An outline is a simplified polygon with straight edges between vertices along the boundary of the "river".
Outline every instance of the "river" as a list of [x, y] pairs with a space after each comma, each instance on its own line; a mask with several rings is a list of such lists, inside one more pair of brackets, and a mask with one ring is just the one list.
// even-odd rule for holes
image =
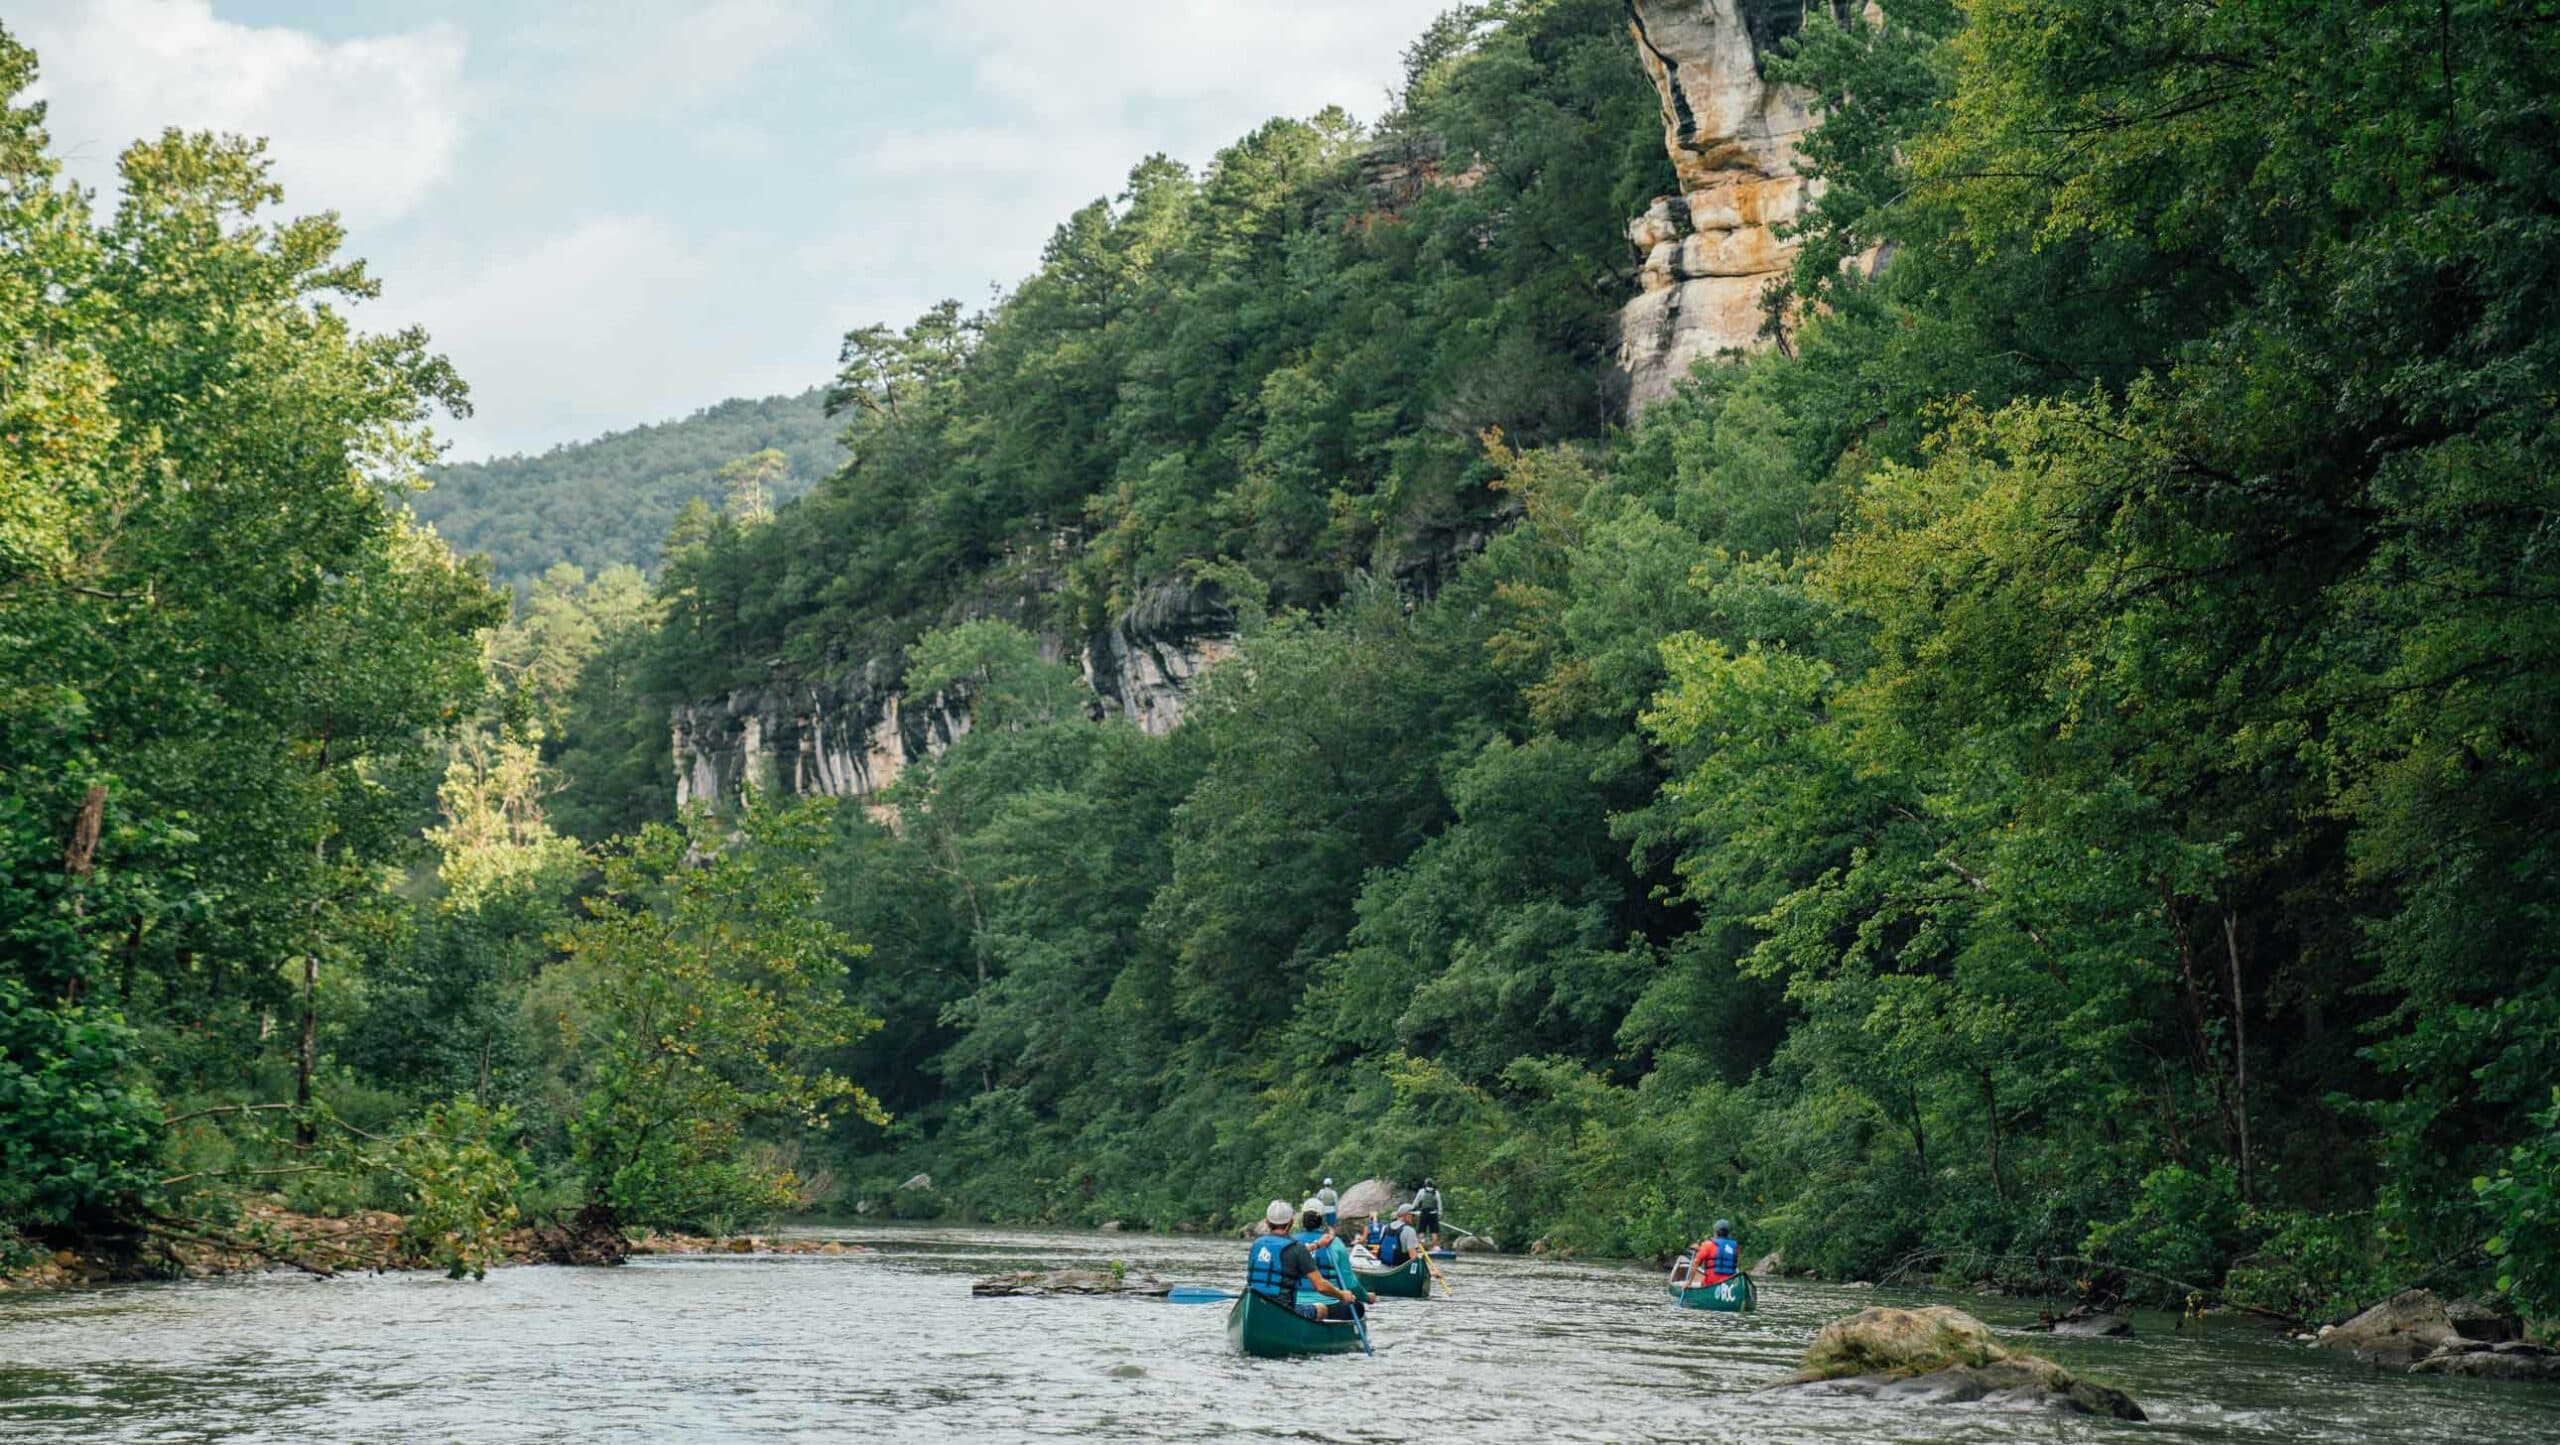
[[[2560, 1440], [2560, 1393], [2518, 1385], [2387, 1376], [2238, 1321], [2177, 1330], [2171, 1317], [2139, 1317], [2136, 1339], [2037, 1342], [2070, 1366], [2129, 1389], [2153, 1417], [2148, 1425], [1856, 1402], [1793, 1402], [1749, 1393], [1789, 1369], [1818, 1324], [1873, 1302], [1923, 1302], [1924, 1295], [1776, 1281], [1753, 1317], [1672, 1312], [1653, 1272], [1628, 1265], [1470, 1256], [1449, 1267], [1454, 1299], [1385, 1302], [1374, 1317], [1378, 1356], [1254, 1362], [1228, 1351], [1222, 1307], [1133, 1298], [973, 1299], [969, 1277], [999, 1269], [1125, 1261], [1132, 1270], [1230, 1287], [1240, 1272], [1241, 1245], [1181, 1237], [875, 1228], [810, 1232], [876, 1247], [864, 1255], [644, 1259], [620, 1270], [505, 1269], [476, 1284], [416, 1275], [316, 1279], [279, 1275], [0, 1298], [0, 1439], [16, 1442], [477, 1442], [782, 1440], [1725, 1441], [1759, 1444], [2017, 1441], [2514, 1442]], [[1966, 1297], [1952, 1301], [2003, 1327], [2031, 1321], [2032, 1303]]]

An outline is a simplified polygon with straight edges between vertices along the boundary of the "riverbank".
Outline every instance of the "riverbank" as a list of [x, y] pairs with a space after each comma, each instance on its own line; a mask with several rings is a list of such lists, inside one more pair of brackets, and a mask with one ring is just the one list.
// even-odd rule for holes
[[[359, 1211], [342, 1217], [299, 1213], [269, 1199], [242, 1201], [236, 1220], [162, 1222], [129, 1246], [56, 1250], [0, 1271], [0, 1293], [28, 1293], [153, 1280], [204, 1279], [282, 1271], [324, 1276], [433, 1270], [435, 1266], [407, 1239], [408, 1218], [388, 1211]], [[750, 1234], [719, 1237], [647, 1231], [630, 1236], [630, 1255], [843, 1255], [869, 1252], [859, 1244]], [[554, 1252], [538, 1228], [520, 1227], [504, 1235], [502, 1266], [555, 1262]]]

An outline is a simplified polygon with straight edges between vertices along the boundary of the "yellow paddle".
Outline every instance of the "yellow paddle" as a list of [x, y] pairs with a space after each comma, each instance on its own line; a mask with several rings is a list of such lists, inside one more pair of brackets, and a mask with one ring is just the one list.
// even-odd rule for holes
[[1454, 1292], [1427, 1249], [1420, 1254], [1431, 1276], [1439, 1283], [1445, 1297], [1454, 1297]]

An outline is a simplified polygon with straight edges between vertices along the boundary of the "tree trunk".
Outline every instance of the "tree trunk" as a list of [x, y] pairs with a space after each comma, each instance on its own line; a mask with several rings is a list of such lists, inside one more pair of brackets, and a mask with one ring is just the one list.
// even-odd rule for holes
[[101, 837], [107, 790], [104, 784], [91, 784], [75, 817], [72, 834], [65, 851], [64, 873], [74, 880], [85, 881], [93, 872], [95, 856]]
[[315, 949], [304, 955], [303, 1007], [298, 1046], [295, 1095], [295, 1138], [297, 1151], [307, 1152], [314, 1142], [315, 1133], [310, 1113], [313, 1074], [316, 1055], [316, 992], [318, 973], [318, 957]]
[[1984, 1096], [1986, 1116], [1989, 1130], [1989, 1166], [1996, 1197], [2005, 1202], [2008, 1197], [2002, 1165], [2002, 1140], [1995, 1083], [1989, 1068], [1979, 1070], [1979, 1078]]
[[[74, 819], [71, 836], [65, 847], [63, 872], [72, 882], [70, 905], [75, 925], [85, 919], [85, 884], [94, 870], [95, 855], [100, 841], [107, 791], [105, 785], [93, 783], [87, 789]], [[76, 969], [61, 981], [64, 999], [75, 1003], [79, 1001], [85, 980]]]
[[2236, 923], [2227, 910], [2223, 921], [2228, 961], [2234, 1040], [2235, 1109], [2237, 1125], [2239, 1181], [2243, 1203], [2254, 1203], [2253, 1150], [2250, 1130], [2245, 1009], [2241, 962], [2236, 939]]

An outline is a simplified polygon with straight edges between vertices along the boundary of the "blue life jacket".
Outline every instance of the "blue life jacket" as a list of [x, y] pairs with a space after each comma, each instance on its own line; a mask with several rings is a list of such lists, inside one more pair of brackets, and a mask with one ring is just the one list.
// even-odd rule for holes
[[1366, 1228], [1364, 1234], [1364, 1242], [1373, 1252], [1378, 1249], [1386, 1231], [1384, 1225], [1373, 1219]]
[[1293, 1290], [1284, 1278], [1281, 1261], [1283, 1253], [1294, 1241], [1291, 1236], [1265, 1233], [1253, 1240], [1248, 1265], [1247, 1287], [1274, 1300], [1294, 1307]]
[[[1292, 1237], [1308, 1247], [1317, 1267], [1317, 1273], [1340, 1289], [1351, 1291], [1353, 1280], [1349, 1272], [1347, 1251], [1336, 1241], [1332, 1248], [1318, 1249], [1317, 1242], [1325, 1237], [1326, 1230], [1299, 1231]], [[1324, 1303], [1322, 1292], [1302, 1280], [1299, 1293], [1300, 1303]]]
[[1384, 1232], [1374, 1247], [1382, 1266], [1391, 1268], [1404, 1263], [1406, 1259], [1400, 1227], [1390, 1226]]
[[1708, 1273], [1718, 1276], [1729, 1276], [1738, 1272], [1738, 1242], [1732, 1238], [1724, 1237], [1711, 1240], [1714, 1247]]

